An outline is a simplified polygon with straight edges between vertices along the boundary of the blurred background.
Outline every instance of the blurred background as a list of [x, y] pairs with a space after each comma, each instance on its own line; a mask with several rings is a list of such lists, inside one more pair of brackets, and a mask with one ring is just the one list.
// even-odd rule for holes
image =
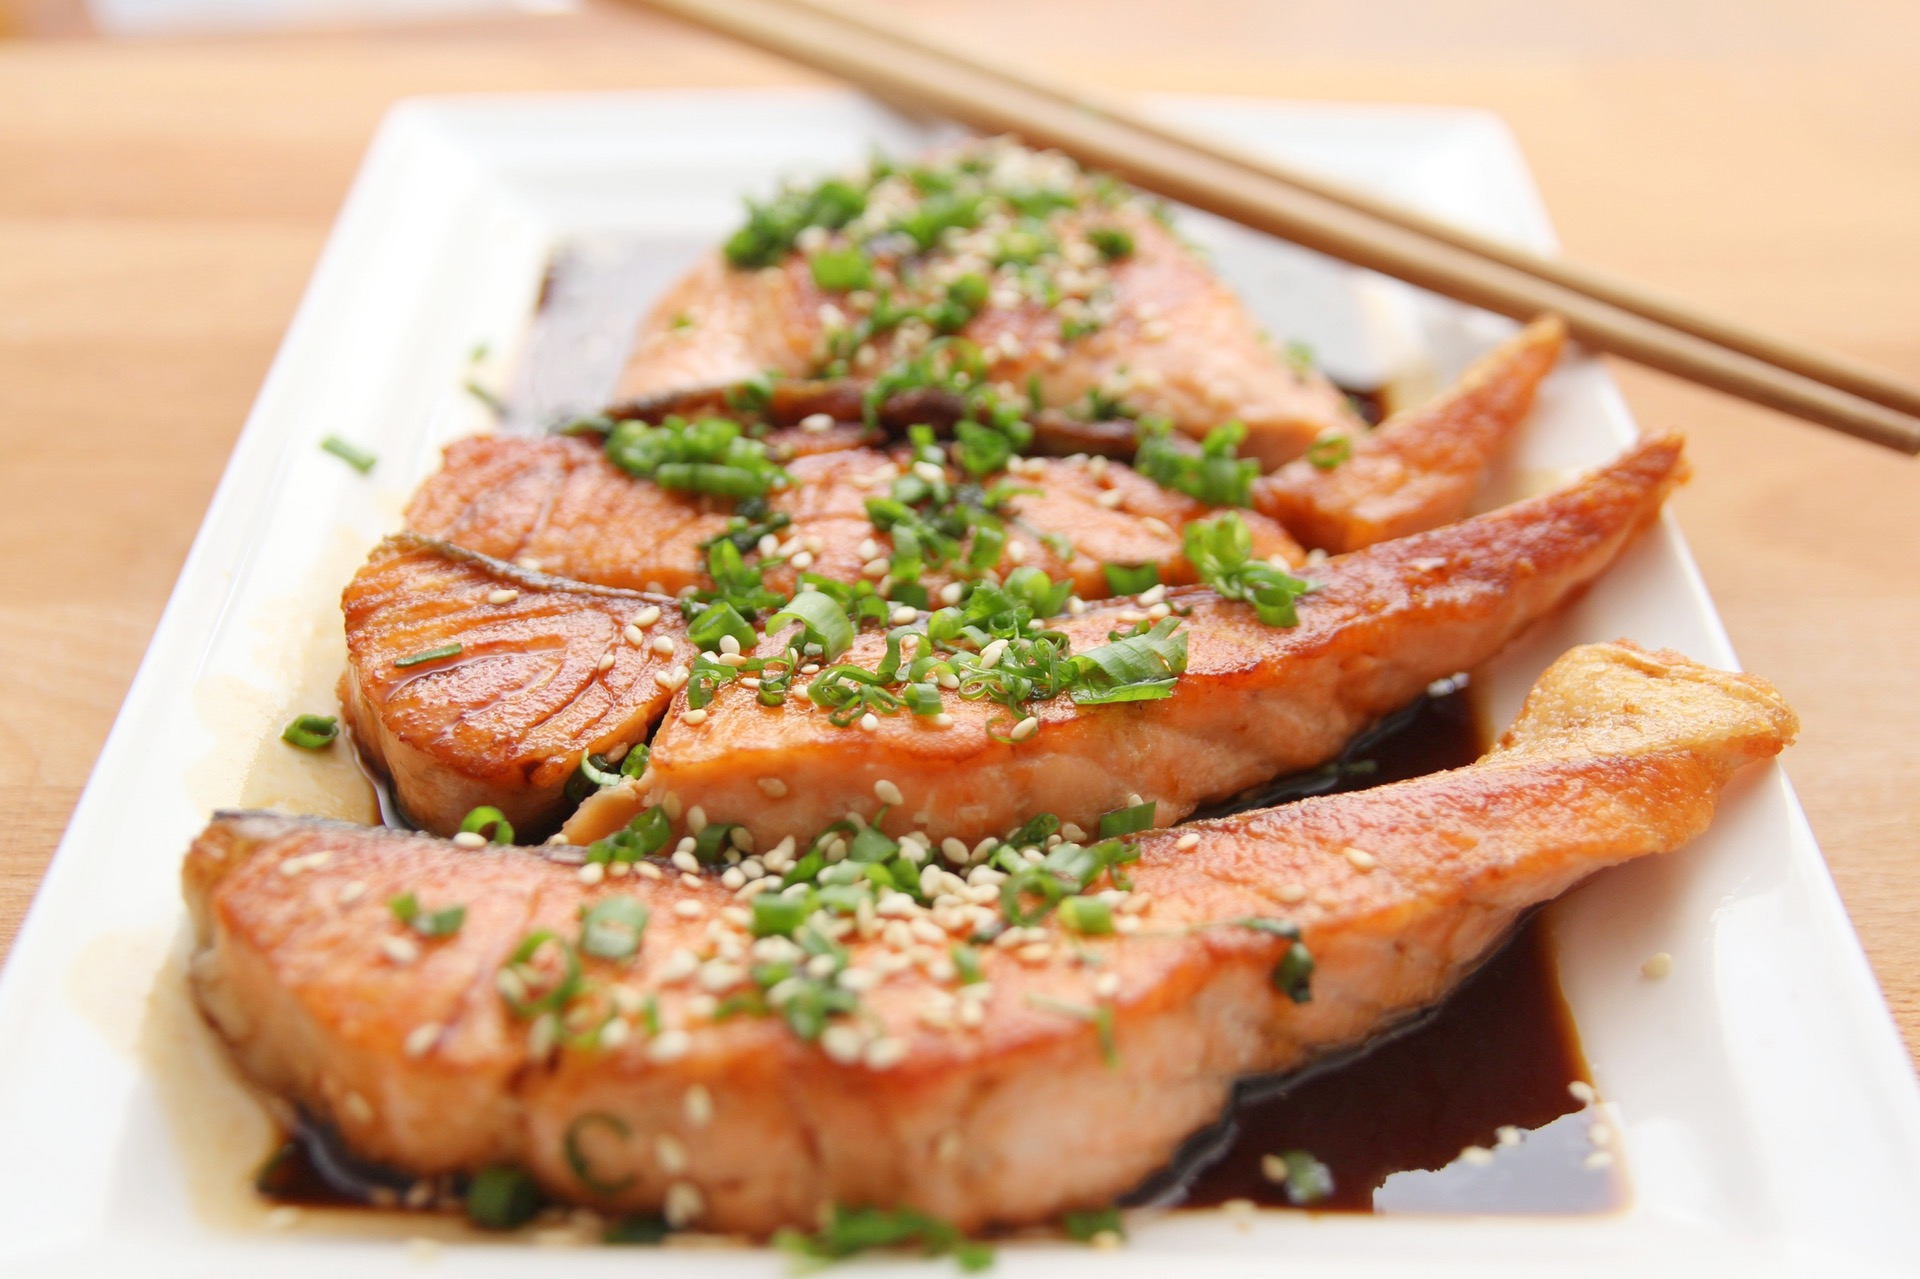
[[[635, 8], [599, 0], [0, 0], [0, 534], [10, 587], [0, 606], [0, 954], [18, 923], [135, 669], [227, 456], [379, 117], [400, 97], [425, 93], [818, 83], [796, 68]], [[1568, 252], [1774, 329], [1920, 376], [1920, 5], [1876, 0], [1180, 0], [886, 0], [886, 9], [1103, 88], [1479, 106], [1503, 115], [1524, 149]], [[1743, 659], [1782, 684], [1808, 724], [1789, 765], [1911, 1043], [1920, 1045], [1920, 887], [1911, 832], [1920, 815], [1920, 680], [1909, 651], [1920, 630], [1920, 510], [1912, 462], [1627, 365], [1619, 379], [1642, 424], [1687, 431], [1699, 475], [1677, 506]]]

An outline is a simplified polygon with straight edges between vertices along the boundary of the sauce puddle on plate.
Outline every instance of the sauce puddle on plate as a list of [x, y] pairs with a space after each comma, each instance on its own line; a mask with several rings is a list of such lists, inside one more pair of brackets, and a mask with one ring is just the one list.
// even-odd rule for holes
[[[1624, 1205], [1626, 1189], [1608, 1150], [1595, 1142], [1599, 1115], [1570, 1089], [1586, 1081], [1587, 1069], [1559, 986], [1547, 937], [1536, 917], [1440, 1008], [1355, 1053], [1277, 1081], [1247, 1080], [1222, 1124], [1191, 1140], [1178, 1158], [1129, 1201], [1203, 1209], [1238, 1200], [1271, 1207], [1292, 1207], [1285, 1186], [1267, 1178], [1268, 1157], [1303, 1150], [1331, 1171], [1333, 1190], [1316, 1210], [1499, 1214], [1608, 1212]], [[1469, 764], [1485, 749], [1479, 721], [1462, 681], [1437, 684], [1431, 694], [1362, 735], [1335, 764], [1275, 784], [1207, 815], [1341, 790], [1359, 789]], [[260, 1174], [260, 1191], [276, 1202], [314, 1207], [458, 1208], [461, 1187], [454, 1177], [424, 1183], [355, 1158], [322, 1126], [305, 1126], [289, 1136]]]

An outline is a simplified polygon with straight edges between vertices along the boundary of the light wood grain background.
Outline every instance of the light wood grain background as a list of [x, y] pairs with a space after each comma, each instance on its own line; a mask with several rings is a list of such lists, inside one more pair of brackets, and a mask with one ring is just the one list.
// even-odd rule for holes
[[[0, 10], [0, 32], [57, 35], [0, 42], [0, 630], [0, 947], [10, 942], [125, 692], [221, 469], [378, 117], [397, 97], [426, 92], [749, 85], [808, 81], [789, 66], [625, 9], [299, 35], [102, 41], [73, 4], [22, 0]], [[1746, 318], [1920, 375], [1920, 5], [1841, 0], [1817, 4], [1645, 0], [1543, 6], [1534, 0], [1192, 1], [1127, 5], [1115, 0], [893, 0], [893, 10], [1004, 42], [1035, 63], [1112, 88], [1481, 106], [1502, 113], [1519, 137], [1570, 254], [1650, 279]], [[1781, 684], [1806, 721], [1787, 763], [1910, 1047], [1920, 1038], [1920, 471], [1914, 463], [1625, 366], [1617, 371], [1641, 423], [1688, 433], [1698, 474], [1677, 505], [1743, 662]]]

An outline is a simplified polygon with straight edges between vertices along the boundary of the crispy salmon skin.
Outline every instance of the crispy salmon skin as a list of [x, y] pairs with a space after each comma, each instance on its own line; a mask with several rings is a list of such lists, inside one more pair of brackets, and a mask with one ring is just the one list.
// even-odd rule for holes
[[[419, 1176], [517, 1163], [555, 1197], [610, 1211], [663, 1211], [673, 1224], [755, 1234], [813, 1222], [824, 1203], [915, 1207], [973, 1231], [1106, 1204], [1165, 1162], [1183, 1139], [1218, 1116], [1237, 1077], [1295, 1067], [1360, 1040], [1442, 996], [1504, 937], [1519, 914], [1607, 865], [1681, 847], [1707, 827], [1721, 787], [1737, 769], [1778, 753], [1798, 728], [1792, 712], [1766, 683], [1620, 643], [1577, 648], [1548, 670], [1499, 746], [1468, 768], [1135, 837], [1123, 878], [1097, 874], [1049, 913], [1008, 928], [1005, 873], [983, 865], [962, 876], [929, 865], [913, 893], [851, 882], [830, 902], [824, 886], [777, 894], [755, 856], [686, 876], [652, 861], [600, 863], [578, 849], [470, 851], [426, 837], [267, 814], [220, 814], [192, 845], [182, 875], [194, 922], [193, 982], [201, 1007], [255, 1082], [335, 1128], [356, 1153]], [[424, 938], [389, 903], [465, 912], [455, 929]], [[809, 959], [794, 939], [824, 938]]]
[[694, 652], [675, 600], [563, 581], [406, 533], [381, 542], [342, 594], [349, 663], [339, 688], [348, 723], [368, 761], [389, 777], [407, 817], [424, 829], [451, 835], [474, 807], [493, 806], [523, 833], [542, 834], [562, 816], [567, 784], [588, 752], [618, 757], [648, 736], [692, 662]]
[[[1657, 513], [1683, 468], [1677, 437], [1650, 440], [1570, 487], [1460, 523], [1332, 559], [1310, 571], [1318, 589], [1301, 599], [1295, 627], [1264, 626], [1250, 607], [1199, 588], [1168, 593], [1165, 604], [1186, 614], [1187, 668], [1165, 700], [1082, 707], [1063, 695], [1031, 707], [1032, 736], [1012, 741], [1013, 718], [1000, 703], [945, 694], [941, 719], [904, 714], [878, 716], [868, 732], [838, 726], [801, 697], [765, 707], [750, 688], [725, 686], [695, 724], [676, 712], [662, 724], [645, 777], [593, 796], [566, 828], [576, 841], [603, 836], [645, 805], [663, 805], [746, 826], [763, 849], [788, 836], [802, 840], [851, 813], [897, 834], [922, 831], [935, 845], [1002, 835], [1034, 811], [1049, 811], [1089, 831], [1108, 812], [1150, 799], [1162, 824], [1273, 777], [1325, 762], [1370, 721], [1414, 699], [1431, 681], [1471, 668], [1498, 652], [1516, 633], [1592, 581]], [[1139, 605], [1109, 606], [1051, 623], [1082, 652], [1143, 615]], [[871, 665], [881, 656], [881, 640], [863, 635], [843, 661]], [[881, 818], [881, 782], [901, 796]]]
[[1161, 415], [1195, 438], [1230, 418], [1246, 423], [1248, 452], [1269, 469], [1301, 454], [1316, 440], [1362, 427], [1337, 387], [1269, 342], [1237, 298], [1143, 199], [1059, 156], [995, 139], [933, 155], [920, 164], [880, 167], [785, 192], [758, 210], [735, 237], [666, 292], [643, 322], [614, 396], [621, 401], [658, 401], [685, 392], [762, 378], [854, 377], [891, 384], [916, 377], [916, 362], [940, 341], [964, 341], [974, 384], [1005, 387], [1001, 398], [1101, 419], [1117, 401], [1132, 415]]

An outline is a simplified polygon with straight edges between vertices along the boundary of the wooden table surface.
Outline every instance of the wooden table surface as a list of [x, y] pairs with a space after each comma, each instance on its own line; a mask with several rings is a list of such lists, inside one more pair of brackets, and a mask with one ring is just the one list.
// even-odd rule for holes
[[[426, 92], [752, 85], [809, 80], [788, 66], [652, 17], [591, 7], [582, 13], [311, 35], [112, 42], [93, 38], [0, 41], [0, 535], [8, 584], [0, 609], [0, 947], [10, 942], [126, 691], [215, 483], [378, 118], [400, 96]], [[1028, 60], [1108, 87], [1480, 106], [1502, 113], [1520, 139], [1570, 254], [1649, 279], [1765, 325], [1844, 349], [1920, 379], [1920, 80], [1909, 63], [1920, 37], [1914, 8], [1851, 0], [1780, 6], [1623, 0], [1604, 6], [1541, 6], [1526, 0], [1380, 0], [1311, 7], [1252, 0], [1123, 6], [1113, 0], [893, 0], [897, 12], [982, 32], [1012, 32]], [[1626, 366], [1617, 372], [1641, 423], [1688, 433], [1698, 474], [1677, 505], [1744, 664], [1780, 683], [1806, 723], [1787, 764], [1910, 1048], [1920, 1046], [1920, 676], [1920, 468], [1897, 457]], [[72, 19], [72, 9], [28, 2], [0, 11], [0, 33]]]

